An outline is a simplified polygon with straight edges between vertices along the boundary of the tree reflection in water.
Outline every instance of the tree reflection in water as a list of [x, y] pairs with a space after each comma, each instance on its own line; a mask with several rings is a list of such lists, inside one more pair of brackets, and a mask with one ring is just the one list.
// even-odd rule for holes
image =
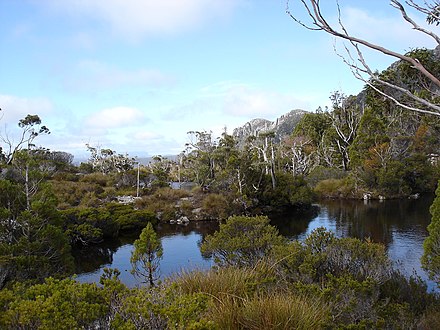
[[[334, 232], [341, 237], [370, 238], [373, 242], [384, 243], [392, 260], [399, 262], [399, 266], [406, 275], [411, 275], [414, 270], [426, 281], [427, 277], [420, 266], [420, 258], [423, 252], [423, 241], [427, 235], [426, 227], [430, 222], [429, 208], [432, 203], [434, 196], [423, 196], [417, 200], [387, 200], [383, 201], [333, 200], [320, 201], [319, 207], [305, 213], [291, 212], [282, 216], [271, 216], [271, 223], [279, 229], [280, 234], [292, 239], [303, 239], [315, 228], [324, 227]], [[191, 222], [187, 225], [183, 225], [163, 223], [156, 227], [158, 235], [162, 240], [164, 251], [164, 258], [161, 264], [162, 275], [167, 276], [182, 269], [203, 268], [209, 267], [212, 263], [210, 259], [200, 254], [200, 245], [206, 235], [211, 234], [220, 227], [217, 222]], [[128, 284], [135, 285], [129, 274], [129, 260], [133, 241], [138, 237], [139, 233], [134, 233], [129, 237], [124, 237], [75, 252], [77, 267], [78, 279], [82, 281], [97, 281], [103, 267], [119, 268], [123, 275], [123, 279]]]

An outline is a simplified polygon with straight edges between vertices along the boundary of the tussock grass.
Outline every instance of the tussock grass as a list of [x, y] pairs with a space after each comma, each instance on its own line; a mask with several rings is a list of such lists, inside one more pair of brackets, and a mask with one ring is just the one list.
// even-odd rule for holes
[[237, 321], [241, 328], [247, 329], [320, 329], [327, 315], [327, 308], [315, 300], [302, 295], [296, 295], [292, 293], [277, 292], [264, 295], [258, 295], [248, 299], [244, 300], [238, 312]]
[[328, 316], [328, 307], [320, 302], [305, 295], [292, 292], [275, 278], [275, 274], [268, 262], [262, 262], [253, 268], [241, 268], [231, 267], [215, 269], [208, 271], [197, 271], [182, 273], [173, 280], [184, 293], [190, 294], [195, 293], [203, 293], [211, 298], [211, 303], [206, 313], [205, 318], [214, 322], [218, 329], [319, 329]]
[[231, 295], [244, 296], [248, 295], [254, 291], [257, 284], [268, 281], [267, 277], [253, 269], [229, 267], [223, 267], [225, 268], [213, 269], [206, 271], [200, 271], [184, 272], [179, 275], [175, 280], [185, 293], [196, 293], [200, 292], [217, 297], [224, 295]]

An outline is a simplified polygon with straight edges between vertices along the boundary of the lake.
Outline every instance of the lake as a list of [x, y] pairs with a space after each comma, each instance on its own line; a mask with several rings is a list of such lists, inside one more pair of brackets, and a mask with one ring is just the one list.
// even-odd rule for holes
[[[435, 284], [428, 280], [427, 274], [421, 269], [420, 258], [423, 253], [423, 242], [427, 235], [427, 227], [430, 222], [429, 208], [435, 196], [429, 195], [416, 200], [355, 201], [349, 200], [332, 200], [320, 202], [318, 211], [307, 214], [300, 214], [294, 213], [271, 219], [272, 224], [278, 228], [281, 234], [289, 238], [302, 240], [313, 230], [319, 227], [324, 227], [332, 231], [339, 237], [369, 238], [376, 242], [384, 244], [390, 257], [405, 274], [411, 275], [415, 272], [428, 283], [428, 289], [435, 289]], [[156, 228], [158, 235], [161, 239], [164, 251], [162, 260], [160, 265], [161, 275], [164, 278], [182, 270], [201, 269], [209, 269], [213, 264], [212, 260], [203, 256], [200, 251], [200, 245], [204, 237], [218, 229], [218, 224], [214, 222], [191, 222], [187, 225], [169, 224], [161, 224]], [[138, 237], [136, 236], [122, 238], [76, 252], [78, 280], [82, 282], [98, 282], [104, 267], [118, 268], [121, 273], [120, 279], [128, 286], [135, 286], [139, 282], [130, 273], [130, 259], [133, 241]]]

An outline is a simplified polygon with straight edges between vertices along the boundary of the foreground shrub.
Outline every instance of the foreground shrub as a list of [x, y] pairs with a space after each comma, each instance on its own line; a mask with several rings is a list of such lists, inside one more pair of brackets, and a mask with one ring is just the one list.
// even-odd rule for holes
[[4, 289], [0, 291], [0, 328], [6, 329], [79, 329], [96, 327], [108, 312], [108, 307], [105, 301], [102, 290], [95, 284], [80, 284], [71, 279], [59, 280], [48, 278], [43, 284], [35, 285], [27, 288], [22, 285], [17, 285], [11, 290]]
[[202, 316], [206, 310], [209, 299], [206, 295], [200, 294], [184, 294], [175, 286], [166, 286], [166, 287], [134, 289], [127, 294], [114, 307], [117, 312], [114, 316], [111, 325], [111, 329], [207, 329], [211, 328], [212, 323], [207, 320], [202, 320]]
[[390, 279], [392, 267], [383, 245], [374, 243], [369, 240], [364, 241], [354, 238], [338, 238], [332, 233], [321, 227], [316, 229], [307, 237], [303, 243], [296, 241], [291, 242], [286, 246], [282, 246], [274, 248], [274, 257], [279, 260], [279, 265], [288, 277], [294, 280], [321, 282], [326, 280], [328, 274], [335, 276], [343, 276], [348, 275], [360, 281], [367, 280], [372, 280], [378, 283], [383, 283]]
[[429, 236], [425, 239], [424, 244], [424, 254], [422, 257], [422, 264], [425, 270], [428, 270], [430, 278], [436, 282], [438, 287], [440, 288], [440, 180], [438, 187], [436, 191], [436, 197], [433, 203], [430, 208], [430, 212], [432, 216], [431, 222], [428, 227]]
[[339, 238], [323, 228], [317, 228], [302, 242], [294, 241], [284, 246], [276, 246], [272, 251], [280, 276], [290, 283], [295, 292], [299, 292], [319, 298], [329, 304], [331, 317], [327, 322], [326, 326], [332, 328], [372, 328], [407, 329], [414, 328], [418, 320], [422, 318], [425, 311], [438, 304], [438, 297], [427, 293], [426, 284], [415, 277], [408, 279], [394, 270], [383, 245], [373, 243], [369, 240], [361, 240], [353, 238]]
[[202, 253], [209, 254], [213, 256], [216, 263], [221, 266], [247, 266], [252, 267], [265, 256], [269, 255], [270, 250], [275, 246], [285, 243], [285, 239], [278, 234], [278, 230], [269, 224], [269, 219], [265, 216], [245, 217], [247, 216], [232, 216], [226, 222], [220, 225], [220, 229], [212, 235], [207, 236], [201, 247]]

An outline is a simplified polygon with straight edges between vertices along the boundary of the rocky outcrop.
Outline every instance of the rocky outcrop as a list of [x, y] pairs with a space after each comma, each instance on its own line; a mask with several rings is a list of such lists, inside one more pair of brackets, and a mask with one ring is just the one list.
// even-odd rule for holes
[[270, 121], [266, 119], [254, 119], [248, 122], [241, 127], [234, 129], [233, 135], [238, 142], [241, 147], [245, 144], [247, 138], [251, 136], [257, 136], [262, 133], [273, 132], [275, 133], [275, 142], [279, 142], [286, 136], [290, 135], [303, 116], [307, 112], [303, 110], [296, 109], [289, 112], [276, 119], [275, 121]]

